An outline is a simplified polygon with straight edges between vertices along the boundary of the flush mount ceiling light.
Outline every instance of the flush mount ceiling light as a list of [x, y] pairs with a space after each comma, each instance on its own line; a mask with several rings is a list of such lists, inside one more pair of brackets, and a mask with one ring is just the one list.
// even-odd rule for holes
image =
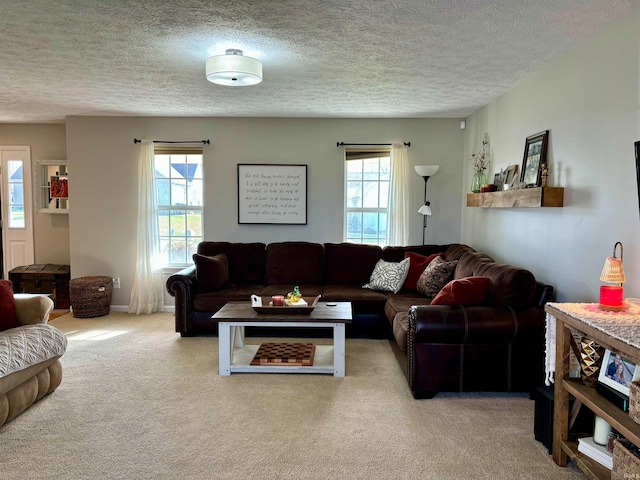
[[243, 86], [259, 84], [262, 80], [262, 65], [259, 60], [249, 57], [243, 56], [242, 50], [236, 49], [227, 49], [225, 55], [212, 56], [206, 60], [206, 76], [208, 81], [218, 84], [228, 86]]

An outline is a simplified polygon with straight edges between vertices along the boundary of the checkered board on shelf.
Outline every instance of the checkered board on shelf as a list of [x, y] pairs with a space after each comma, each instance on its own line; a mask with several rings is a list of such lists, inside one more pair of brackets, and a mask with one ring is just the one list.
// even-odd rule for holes
[[251, 366], [271, 366], [275, 365], [298, 366], [313, 366], [315, 347], [314, 343], [262, 343], [251, 362]]

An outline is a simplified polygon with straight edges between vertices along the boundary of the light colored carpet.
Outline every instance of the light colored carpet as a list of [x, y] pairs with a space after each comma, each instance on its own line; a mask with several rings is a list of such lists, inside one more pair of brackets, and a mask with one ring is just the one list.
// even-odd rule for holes
[[340, 379], [322, 375], [241, 374], [225, 377], [218, 376], [217, 337], [182, 338], [173, 331], [173, 314], [138, 316], [116, 313], [93, 319], [74, 319], [70, 313], [52, 321], [70, 340], [63, 359], [63, 382], [55, 392], [0, 429], [0, 477], [4, 479], [459, 479], [584, 479], [575, 467], [557, 468], [543, 445], [533, 439], [533, 402], [525, 395], [489, 394], [440, 394], [431, 400], [414, 401], [387, 340], [347, 339], [346, 378]]

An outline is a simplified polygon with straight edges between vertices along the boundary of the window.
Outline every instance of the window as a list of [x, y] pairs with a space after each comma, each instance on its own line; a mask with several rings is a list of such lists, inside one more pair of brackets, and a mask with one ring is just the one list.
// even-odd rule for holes
[[25, 228], [25, 219], [24, 210], [25, 206], [24, 191], [23, 164], [22, 160], [9, 160], [7, 163], [8, 175], [9, 207], [8, 228]]
[[344, 238], [345, 242], [375, 244], [382, 246], [386, 245], [388, 208], [390, 177], [390, 151], [378, 151], [346, 150], [345, 205], [345, 215]]
[[198, 243], [203, 240], [203, 161], [202, 148], [156, 147], [154, 151], [155, 177], [155, 184], [158, 214], [158, 221], [160, 240], [160, 251], [163, 264], [169, 266], [183, 266], [192, 263], [192, 255], [196, 252]]

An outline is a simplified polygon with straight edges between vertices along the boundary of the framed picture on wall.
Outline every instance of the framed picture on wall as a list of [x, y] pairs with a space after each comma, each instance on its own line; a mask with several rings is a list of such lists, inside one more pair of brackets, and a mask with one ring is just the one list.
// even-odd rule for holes
[[640, 206], [640, 141], [636, 141], [634, 144], [635, 150], [636, 172], [637, 184], [638, 192], [639, 208]]
[[237, 164], [238, 195], [238, 224], [264, 224], [307, 225], [307, 165], [281, 164]]
[[546, 159], [548, 138], [549, 130], [544, 131], [526, 138], [520, 181], [526, 183], [528, 187], [537, 187], [541, 185], [541, 181], [542, 165], [547, 163]]

